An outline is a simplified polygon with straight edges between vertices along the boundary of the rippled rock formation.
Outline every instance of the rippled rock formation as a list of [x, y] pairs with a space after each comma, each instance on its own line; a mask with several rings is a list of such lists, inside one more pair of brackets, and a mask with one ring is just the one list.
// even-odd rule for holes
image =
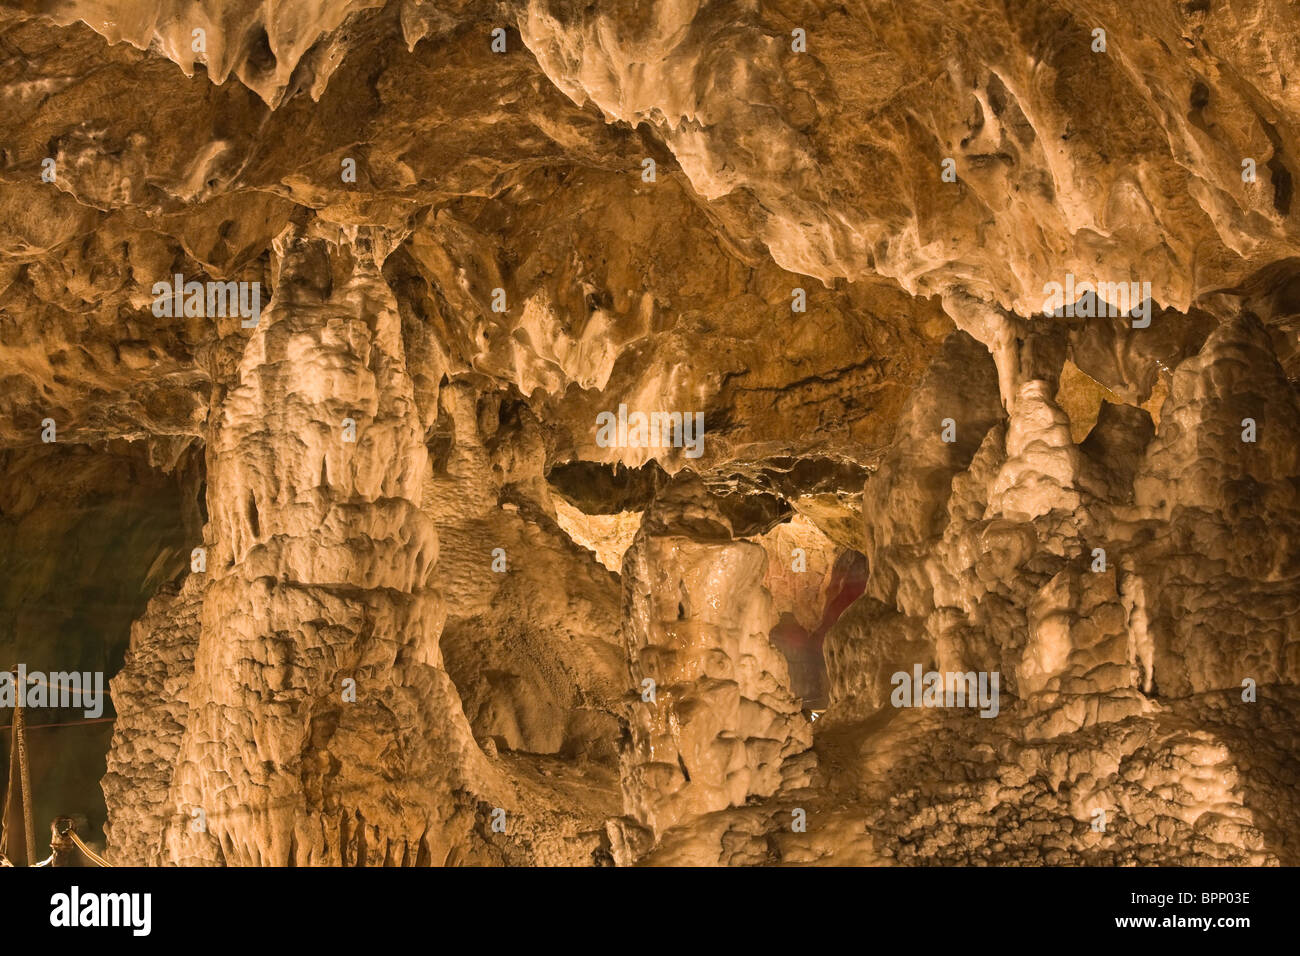
[[1101, 864], [1300, 863], [1300, 225], [1293, 203], [1300, 143], [1300, 22], [1282, 0], [945, 2], [586, 4], [557, 0], [137, 4], [76, 0], [0, 10], [0, 524], [5, 594], [0, 650], [43, 671], [99, 670], [111, 679], [110, 726], [30, 709], [46, 741], [36, 763], [37, 812], [80, 815], [114, 862], [165, 865]]

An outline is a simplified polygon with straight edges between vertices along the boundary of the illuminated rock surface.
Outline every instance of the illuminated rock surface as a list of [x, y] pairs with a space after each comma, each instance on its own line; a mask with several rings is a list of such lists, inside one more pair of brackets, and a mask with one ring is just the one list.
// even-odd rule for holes
[[[1300, 863], [1300, 225], [1292, 196], [1300, 147], [1300, 20], [1283, 0], [943, 2], [590, 4], [559, 0], [136, 4], [118, 0], [0, 9], [0, 537], [5, 584], [0, 651], [46, 670], [103, 670], [112, 680], [111, 724], [48, 730], [37, 778], [39, 812], [83, 814], [113, 861], [159, 865]], [[996, 715], [973, 707], [894, 706], [913, 673], [998, 675]], [[256, 285], [258, 315], [158, 309], [156, 282]], [[1050, 298], [1082, 283], [1138, 284], [1131, 302]]]

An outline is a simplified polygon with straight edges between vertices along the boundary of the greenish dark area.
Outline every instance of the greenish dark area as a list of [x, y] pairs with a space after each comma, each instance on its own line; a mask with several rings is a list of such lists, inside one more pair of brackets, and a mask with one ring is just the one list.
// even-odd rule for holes
[[[195, 455], [170, 475], [150, 466], [146, 444], [117, 441], [94, 447], [54, 443], [0, 452], [0, 669], [25, 664], [29, 672], [103, 672], [103, 718], [115, 717], [107, 684], [122, 666], [132, 626], [159, 587], [178, 580], [188, 567], [189, 550], [198, 544], [201, 533], [196, 498], [199, 485]], [[113, 728], [112, 722], [88, 723], [81, 707], [26, 710], [37, 850], [41, 857], [48, 851], [50, 821], [61, 814], [75, 817], [84, 839], [101, 842], [106, 812], [100, 785]], [[0, 709], [0, 795], [8, 782], [12, 710]]]

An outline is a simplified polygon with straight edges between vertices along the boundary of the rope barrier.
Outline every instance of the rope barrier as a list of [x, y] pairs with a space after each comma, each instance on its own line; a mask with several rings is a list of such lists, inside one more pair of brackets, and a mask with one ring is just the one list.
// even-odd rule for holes
[[[31, 675], [27, 675], [26, 679], [28, 683], [35, 683], [57, 692], [65, 692], [74, 696], [85, 696], [95, 692], [87, 690], [76, 691], [71, 688], [71, 684], [65, 685], [55, 685]], [[95, 718], [75, 721], [51, 723], [33, 725], [32, 729], [39, 729], [45, 727], [64, 727], [107, 722], [111, 722], [117, 718]], [[11, 729], [12, 725], [0, 725], [0, 730]], [[17, 668], [11, 668], [8, 672], [17, 676]]]
[[[114, 717], [105, 717], [66, 722], [58, 722], [32, 725], [24, 729], [37, 730], [53, 727], [61, 727], [78, 726], [90, 724], [110, 723], [118, 719]], [[0, 730], [10, 729], [12, 725], [2, 725]]]
[[[46, 688], [75, 697], [85, 697], [96, 692], [85, 689], [74, 691], [71, 681], [67, 684], [53, 684], [27, 673], [26, 678], [28, 684], [39, 684]], [[106, 723], [118, 718], [108, 717], [89, 718], [84, 721], [70, 721], [62, 723], [41, 723], [35, 724], [35, 731], [42, 727], [77, 727], [84, 723]], [[18, 667], [10, 667], [7, 674], [13, 674], [14, 680], [18, 679]], [[13, 723], [5, 723], [0, 730], [9, 730]], [[72, 704], [73, 708], [78, 705]]]
[[66, 834], [75, 844], [87, 858], [100, 867], [107, 867], [111, 868], [112, 865], [89, 848], [78, 836], [74, 830], [69, 830]]
[[[78, 690], [74, 690], [70, 682], [66, 685], [61, 684], [55, 685], [31, 675], [26, 675], [26, 682], [29, 684], [37, 684], [56, 691], [65, 692], [71, 695], [80, 696], [84, 696], [96, 693], [96, 691], [86, 689]], [[10, 672], [17, 676], [16, 668]]]

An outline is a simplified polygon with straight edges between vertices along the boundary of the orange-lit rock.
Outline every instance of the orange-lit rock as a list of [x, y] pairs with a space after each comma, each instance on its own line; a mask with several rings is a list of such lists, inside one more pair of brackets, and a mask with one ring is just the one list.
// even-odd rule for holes
[[[74, 0], [0, 12], [0, 653], [52, 670], [98, 669], [111, 679], [110, 723], [83, 725], [36, 709], [29, 724], [62, 724], [38, 759], [41, 814], [69, 814], [115, 863], [159, 865], [1060, 864], [1299, 863], [1300, 611], [1300, 110], [1296, 11], [1281, 0], [1130, 4], [1112, 0], [595, 4], [570, 0], [160, 3]], [[259, 294], [257, 316], [156, 307], [175, 279]], [[955, 694], [996, 674], [999, 699], [986, 713]]]

